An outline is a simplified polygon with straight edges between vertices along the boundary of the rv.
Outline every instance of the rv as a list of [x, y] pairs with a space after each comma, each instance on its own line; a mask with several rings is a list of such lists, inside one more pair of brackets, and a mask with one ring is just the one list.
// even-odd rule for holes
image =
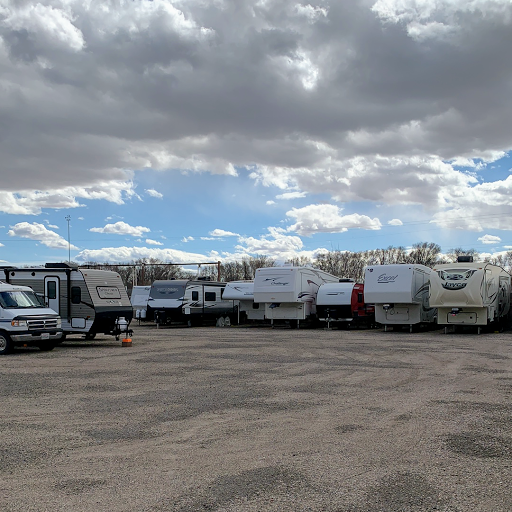
[[36, 346], [45, 351], [52, 350], [62, 337], [61, 319], [55, 311], [47, 307], [35, 294], [31, 288], [17, 285], [16, 286], [0, 282], [0, 355], [5, 355], [12, 351], [15, 345], [27, 345]]
[[43, 267], [24, 268], [2, 267], [5, 276], [5, 281], [11, 284], [28, 286], [33, 289], [35, 293], [42, 297], [47, 307], [59, 313], [62, 320], [63, 338], [72, 334], [81, 334], [87, 339], [92, 339], [98, 334], [106, 334], [115, 335], [117, 340], [122, 332], [128, 332], [128, 327], [133, 315], [133, 310], [124, 285], [119, 274], [112, 271], [82, 268], [65, 263], [48, 263]]
[[149, 297], [151, 286], [134, 286], [132, 289], [130, 299], [134, 312], [134, 317], [140, 320], [145, 320], [147, 315], [147, 305]]
[[445, 332], [448, 326], [476, 326], [479, 333], [482, 326], [493, 324], [499, 326], [507, 322], [510, 309], [511, 275], [502, 268], [488, 263], [474, 263], [472, 256], [459, 256], [457, 263], [441, 264], [434, 267], [431, 279], [430, 303], [438, 308], [438, 325], [445, 325]]
[[317, 317], [316, 302], [318, 289], [323, 284], [329, 282], [338, 282], [339, 278], [323, 271], [308, 267], [268, 267], [256, 269], [254, 284], [254, 302], [264, 304], [265, 310], [265, 318], [271, 321], [272, 325], [277, 321], [283, 321], [289, 323], [291, 327], [299, 327], [299, 322], [304, 320], [315, 321]]
[[412, 333], [414, 325], [435, 324], [437, 312], [429, 302], [429, 288], [431, 269], [423, 265], [417, 264], [391, 264], [389, 265], [374, 265], [365, 267], [364, 292], [364, 301], [375, 304], [375, 321], [383, 325], [399, 329], [406, 325]]
[[238, 308], [238, 322], [239, 324], [245, 320], [256, 321], [263, 321], [265, 318], [265, 312], [264, 305], [254, 301], [254, 281], [235, 281], [227, 283], [223, 294], [223, 298], [226, 299], [234, 300]]
[[372, 327], [375, 322], [375, 308], [373, 304], [367, 304], [364, 300], [364, 284], [358, 283], [351, 279], [340, 279], [338, 283], [324, 283], [319, 287], [317, 297], [317, 314], [319, 320], [327, 323], [328, 329], [331, 323], [346, 327], [355, 326]]
[[147, 318], [154, 320], [157, 324], [186, 323], [190, 326], [208, 323], [215, 323], [220, 326], [231, 323], [235, 310], [233, 300], [223, 300], [223, 294], [226, 283], [211, 281], [199, 278], [195, 280], [155, 280], [151, 286], [147, 309]]

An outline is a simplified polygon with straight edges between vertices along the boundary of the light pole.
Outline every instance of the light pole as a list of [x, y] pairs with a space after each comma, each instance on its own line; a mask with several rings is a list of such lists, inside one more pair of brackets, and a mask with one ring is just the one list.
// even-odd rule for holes
[[70, 256], [70, 222], [71, 218], [68, 214], [65, 218], [66, 222], [67, 220], [68, 234], [68, 263], [72, 262], [71, 261]]

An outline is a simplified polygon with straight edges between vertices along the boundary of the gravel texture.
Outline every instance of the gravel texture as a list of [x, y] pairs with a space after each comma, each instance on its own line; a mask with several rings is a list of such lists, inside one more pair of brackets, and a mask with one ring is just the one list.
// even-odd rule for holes
[[157, 328], [152, 324], [134, 325], [133, 345], [128, 347], [108, 336], [89, 341], [69, 339], [50, 353], [26, 348], [0, 358], [2, 403], [0, 407], [0, 511], [5, 512], [131, 512], [272, 511], [317, 512], [512, 512], [512, 333], [444, 334], [443, 330], [412, 333], [377, 330], [272, 329], [268, 327]]

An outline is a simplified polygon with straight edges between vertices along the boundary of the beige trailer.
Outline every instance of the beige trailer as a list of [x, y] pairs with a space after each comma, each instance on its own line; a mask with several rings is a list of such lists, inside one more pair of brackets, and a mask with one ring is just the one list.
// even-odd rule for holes
[[447, 326], [475, 325], [480, 333], [480, 327], [494, 323], [498, 325], [507, 322], [510, 309], [511, 277], [504, 269], [498, 266], [483, 262], [473, 262], [472, 257], [459, 257], [458, 263], [444, 264], [435, 266], [431, 275], [429, 304], [438, 309], [438, 324]]

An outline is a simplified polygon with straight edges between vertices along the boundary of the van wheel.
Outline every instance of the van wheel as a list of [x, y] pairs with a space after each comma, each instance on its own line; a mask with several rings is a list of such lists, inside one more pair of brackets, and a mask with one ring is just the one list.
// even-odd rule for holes
[[4, 355], [9, 353], [13, 350], [13, 345], [12, 341], [9, 336], [5, 333], [0, 333], [0, 355]]

